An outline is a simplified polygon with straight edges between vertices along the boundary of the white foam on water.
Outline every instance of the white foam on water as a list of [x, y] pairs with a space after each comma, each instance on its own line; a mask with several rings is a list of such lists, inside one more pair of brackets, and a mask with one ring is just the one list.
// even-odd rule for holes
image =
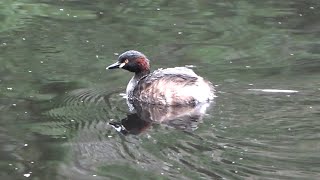
[[266, 92], [275, 93], [296, 93], [300, 91], [295, 90], [290, 90], [276, 89], [249, 89], [247, 90], [256, 91]]

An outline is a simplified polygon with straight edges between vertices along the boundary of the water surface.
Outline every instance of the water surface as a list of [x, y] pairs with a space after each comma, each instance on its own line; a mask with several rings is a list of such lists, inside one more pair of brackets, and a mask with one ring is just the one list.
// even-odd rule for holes
[[[121, 1], [65, 1], [5, 0], [0, 2], [0, 124], [0, 179], [7, 179], [222, 179], [317, 179], [320, 175], [320, 123], [319, 119], [320, 101], [320, 45], [319, 2], [314, 0], [253, 1], [249, 0], [209, 1], [141, 1], [137, 2]], [[195, 72], [214, 83], [217, 90], [217, 96], [202, 118], [190, 122], [142, 124], [146, 127], [125, 135], [116, 131], [109, 123], [132, 119], [122, 94], [132, 74], [122, 71], [106, 71], [105, 67], [115, 61], [118, 54], [129, 49], [135, 49], [143, 52], [150, 58], [153, 68], [192, 65]]]

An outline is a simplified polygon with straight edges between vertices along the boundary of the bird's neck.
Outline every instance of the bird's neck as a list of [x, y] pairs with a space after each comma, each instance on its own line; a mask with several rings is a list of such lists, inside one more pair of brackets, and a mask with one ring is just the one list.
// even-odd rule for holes
[[135, 74], [131, 79], [128, 84], [126, 89], [126, 93], [128, 98], [132, 97], [133, 93], [133, 91], [136, 86], [140, 80], [142, 78], [150, 73], [150, 70], [146, 71], [142, 71], [138, 73], [135, 73]]

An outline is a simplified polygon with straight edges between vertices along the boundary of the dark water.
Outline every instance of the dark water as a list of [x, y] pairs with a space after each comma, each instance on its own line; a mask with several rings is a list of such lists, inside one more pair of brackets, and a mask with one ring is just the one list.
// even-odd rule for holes
[[[316, 0], [303, 1], [299, 0], [275, 0], [255, 1], [251, 0], [205, 1], [83, 1], [64, 1], [2, 0], [0, 4], [0, 93], [0, 179], [162, 179], [320, 179], [320, 40], [320, 2]], [[128, 108], [121, 94], [132, 74], [122, 71], [106, 71], [105, 66], [116, 60], [116, 54], [129, 49], [135, 49], [144, 52], [152, 61], [153, 68], [193, 65], [195, 71], [217, 85], [217, 97], [201, 118], [189, 122], [167, 123], [157, 123], [135, 122], [136, 117], [128, 114]], [[109, 123], [121, 121], [138, 126], [136, 130], [125, 136], [115, 130]]]

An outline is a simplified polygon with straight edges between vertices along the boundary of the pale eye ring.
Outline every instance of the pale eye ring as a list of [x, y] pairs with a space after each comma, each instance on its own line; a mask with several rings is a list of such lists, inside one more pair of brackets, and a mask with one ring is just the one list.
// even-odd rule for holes
[[129, 61], [127, 58], [124, 62], [119, 65], [120, 68], [124, 67]]

